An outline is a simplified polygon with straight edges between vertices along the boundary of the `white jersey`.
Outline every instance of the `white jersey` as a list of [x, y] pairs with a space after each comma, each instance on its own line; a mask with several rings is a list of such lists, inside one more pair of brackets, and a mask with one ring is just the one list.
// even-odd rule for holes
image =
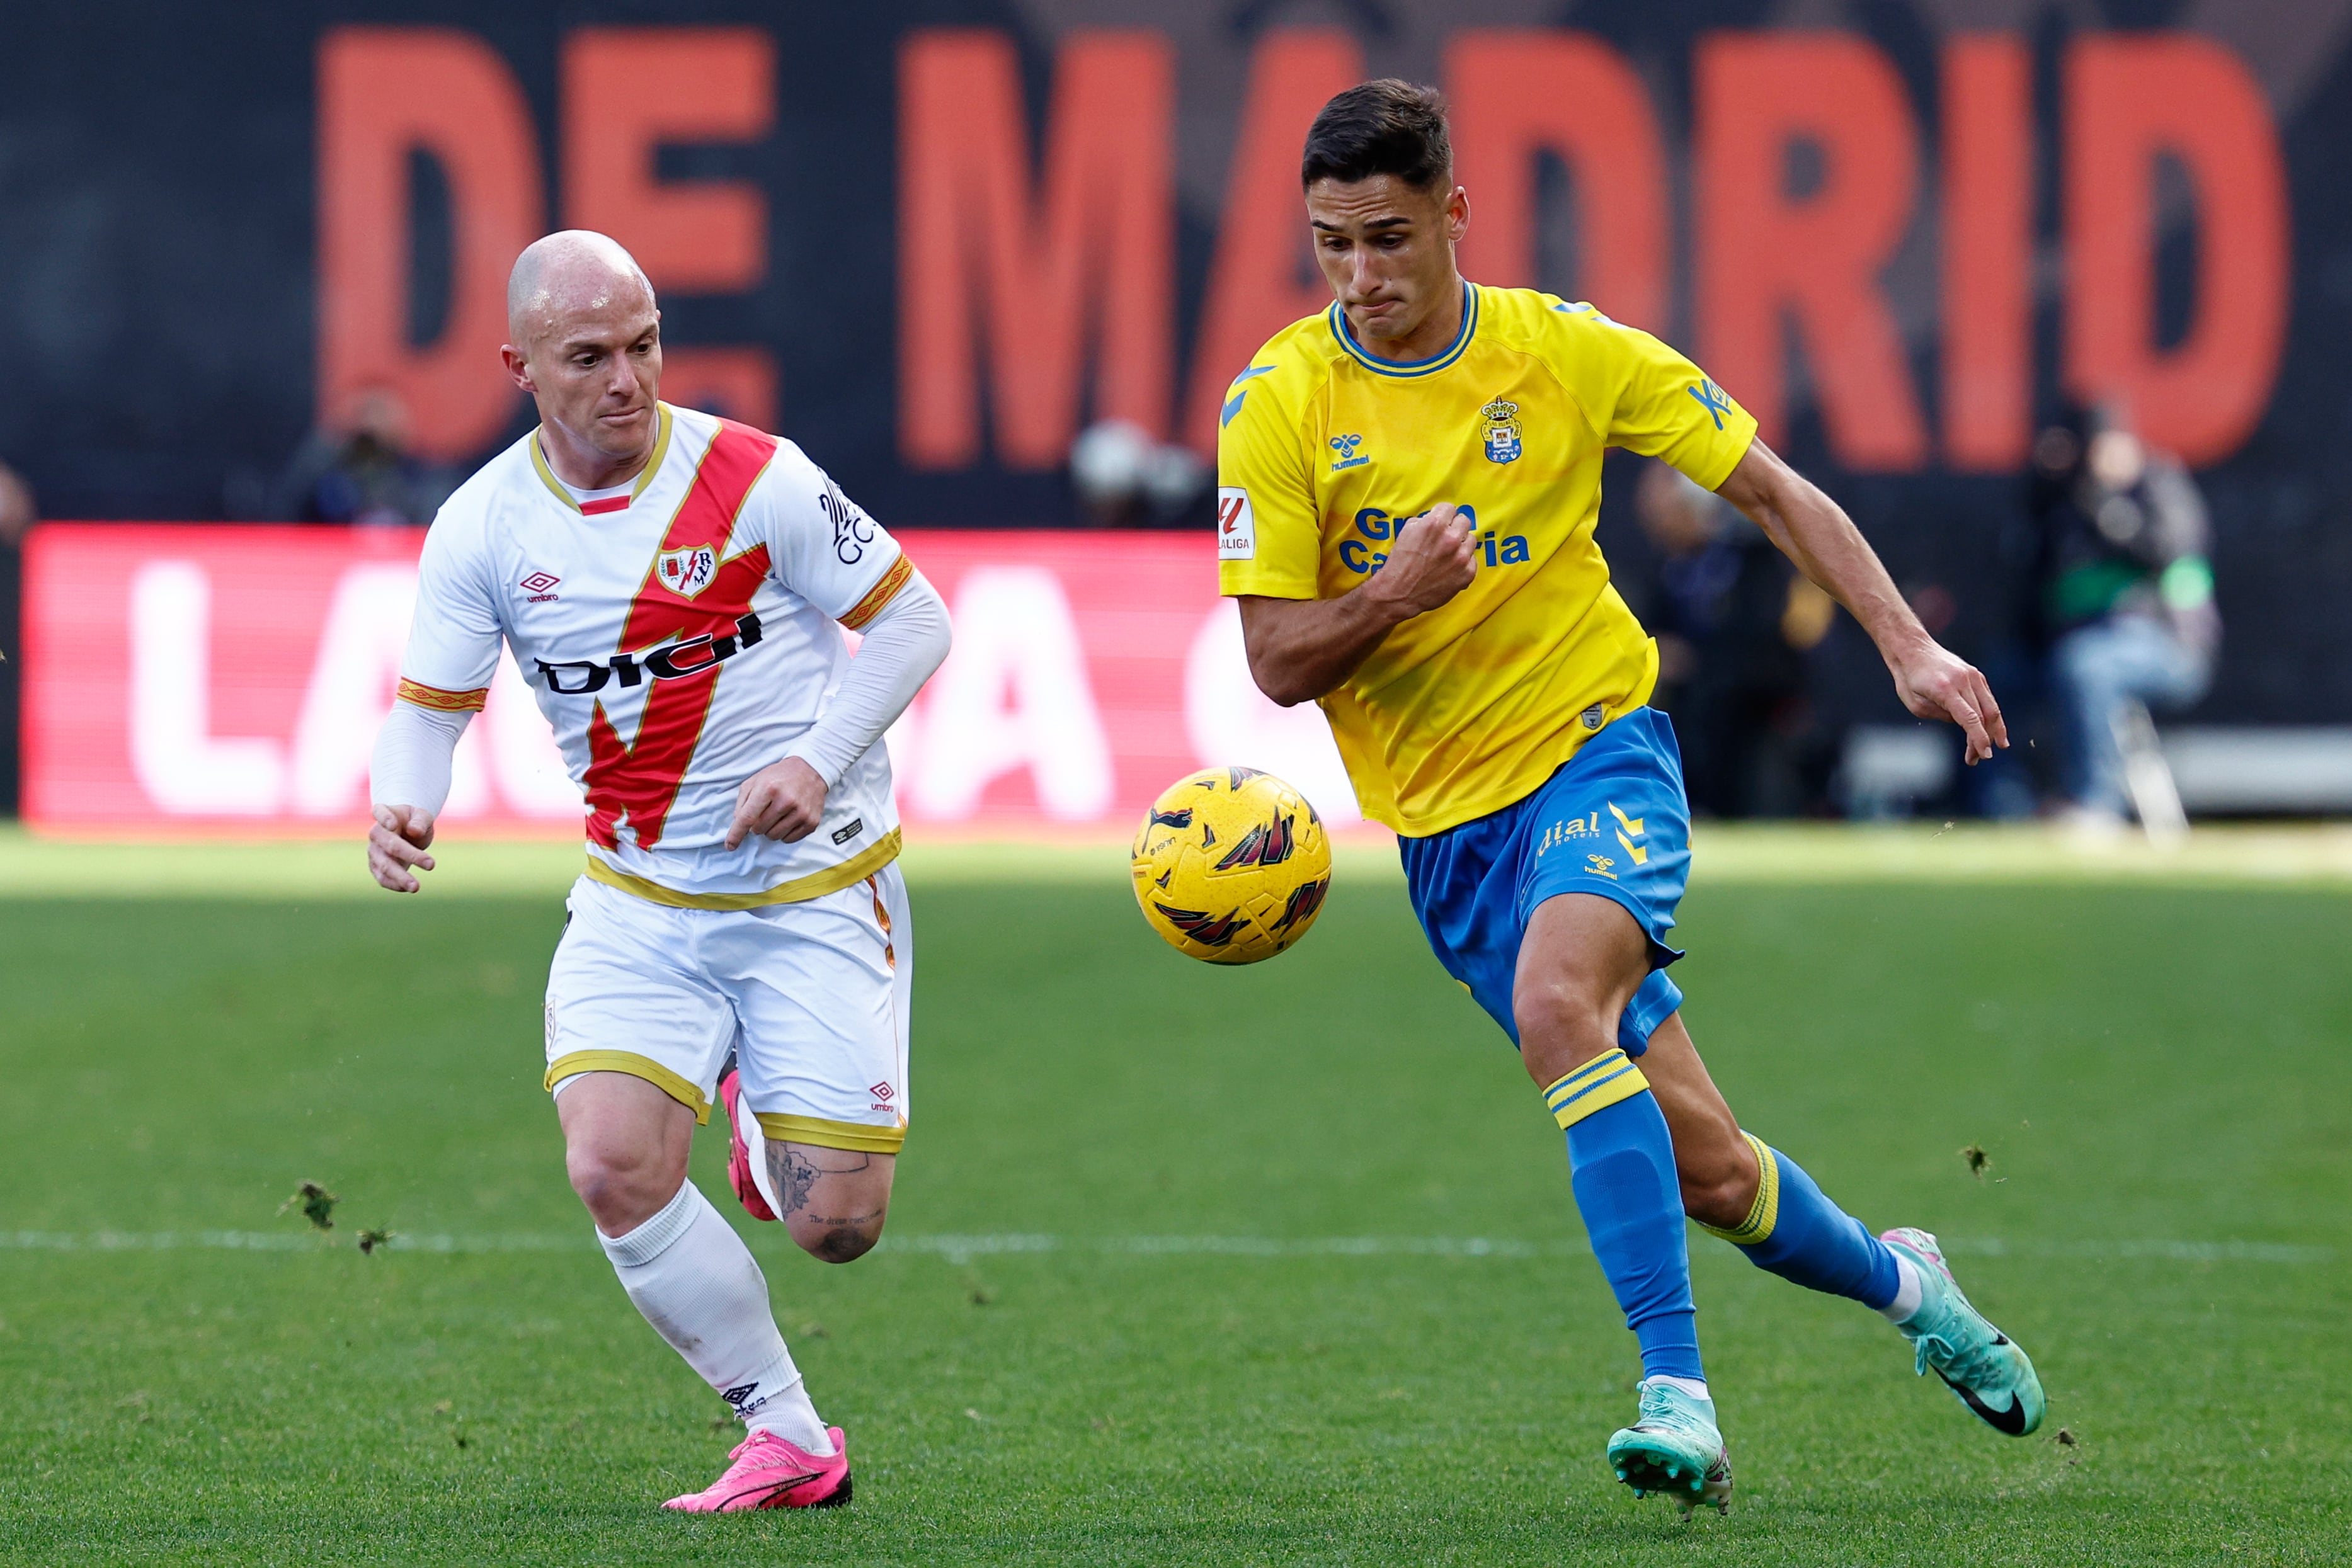
[[547, 468], [535, 431], [491, 460], [442, 507], [426, 538], [399, 698], [444, 712], [481, 707], [504, 640], [551, 726], [571, 775], [586, 794], [589, 875], [658, 903], [727, 909], [811, 898], [861, 880], [894, 858], [899, 842], [887, 753], [877, 741], [828, 792], [822, 826], [794, 844], [752, 836], [733, 852], [723, 847], [742, 781], [782, 758], [822, 714], [849, 656], [841, 629], [865, 626], [913, 575], [898, 545], [792, 443], [713, 416], [661, 404], [655, 454], [631, 489], [582, 501]]

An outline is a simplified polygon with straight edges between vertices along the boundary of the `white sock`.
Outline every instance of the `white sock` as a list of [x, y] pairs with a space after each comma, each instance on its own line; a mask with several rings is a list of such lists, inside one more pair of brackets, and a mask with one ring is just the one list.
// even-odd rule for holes
[[625, 1290], [646, 1319], [754, 1430], [766, 1429], [820, 1458], [834, 1451], [826, 1428], [817, 1415], [773, 1319], [763, 1275], [742, 1240], [689, 1180], [663, 1209], [621, 1238], [598, 1237]]
[[1708, 1385], [1702, 1380], [1667, 1375], [1659, 1375], [1647, 1380], [1673, 1387], [1691, 1397], [1712, 1404]]
[[1898, 1250], [1895, 1255], [1898, 1269], [1899, 1280], [1897, 1291], [1892, 1301], [1878, 1310], [1881, 1314], [1898, 1326], [1906, 1322], [1918, 1312], [1924, 1298], [1924, 1281], [1916, 1264]]

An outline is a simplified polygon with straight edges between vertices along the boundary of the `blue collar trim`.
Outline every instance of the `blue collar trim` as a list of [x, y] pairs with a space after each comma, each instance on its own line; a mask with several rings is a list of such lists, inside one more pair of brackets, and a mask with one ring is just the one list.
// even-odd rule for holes
[[1439, 354], [1416, 361], [1393, 361], [1373, 355], [1360, 346], [1353, 337], [1341, 307], [1335, 299], [1326, 314], [1335, 337], [1352, 359], [1378, 374], [1403, 378], [1423, 377], [1440, 371], [1459, 359], [1474, 337], [1479, 311], [1479, 298], [1476, 287], [1465, 280], [1464, 315], [1455, 340]]

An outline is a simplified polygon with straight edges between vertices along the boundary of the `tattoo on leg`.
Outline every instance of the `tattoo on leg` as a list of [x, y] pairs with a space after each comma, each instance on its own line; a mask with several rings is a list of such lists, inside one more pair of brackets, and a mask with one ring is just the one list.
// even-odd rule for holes
[[[782, 1218], [790, 1218], [800, 1214], [808, 1205], [815, 1184], [824, 1176], [855, 1174], [871, 1166], [870, 1155], [854, 1151], [842, 1151], [839, 1163], [829, 1161], [822, 1166], [800, 1150], [772, 1144], [767, 1150], [772, 1184], [783, 1206]], [[862, 1223], [858, 1221], [823, 1220], [824, 1223]]]
[[782, 1205], [783, 1218], [794, 1216], [805, 1207], [812, 1188], [819, 1174], [811, 1164], [796, 1153], [772, 1146], [769, 1152], [772, 1182]]

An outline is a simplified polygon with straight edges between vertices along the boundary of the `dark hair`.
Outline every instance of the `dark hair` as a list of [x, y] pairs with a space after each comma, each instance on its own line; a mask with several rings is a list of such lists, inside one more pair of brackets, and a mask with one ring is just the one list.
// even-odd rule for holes
[[1395, 78], [1383, 78], [1350, 88], [1331, 98], [1317, 116], [1306, 139], [1301, 169], [1302, 187], [1327, 178], [1349, 183], [1387, 173], [1424, 193], [1451, 179], [1452, 155], [1444, 98], [1435, 88], [1418, 86]]

